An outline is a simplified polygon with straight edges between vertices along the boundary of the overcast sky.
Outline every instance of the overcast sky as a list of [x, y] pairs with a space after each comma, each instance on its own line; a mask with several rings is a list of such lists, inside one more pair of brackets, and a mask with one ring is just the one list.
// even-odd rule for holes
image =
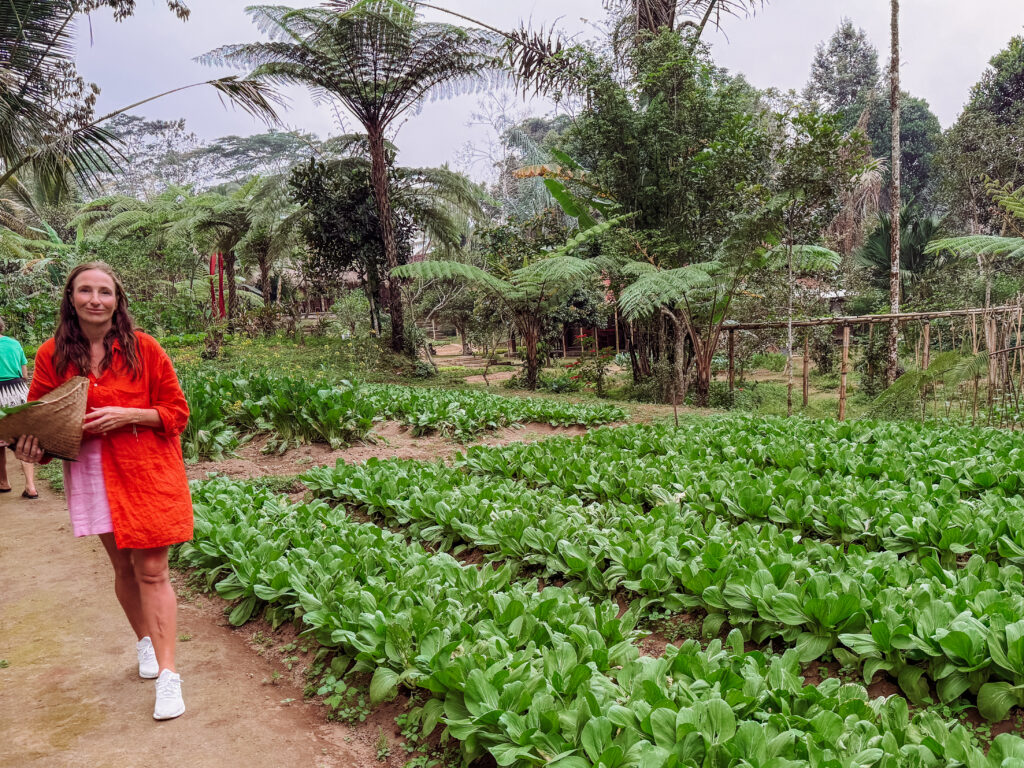
[[[221, 45], [260, 39], [259, 33], [243, 11], [253, 0], [188, 0], [193, 13], [189, 22], [179, 22], [166, 8], [164, 0], [140, 0], [136, 17], [117, 25], [103, 12], [80, 24], [78, 63], [82, 76], [101, 85], [98, 115], [176, 86], [234, 72], [200, 66], [191, 59]], [[902, 0], [902, 84], [904, 89], [927, 100], [945, 128], [956, 118], [989, 59], [1015, 35], [1024, 33], [1024, 2], [1018, 0]], [[724, 32], [707, 35], [717, 63], [745, 76], [759, 88], [801, 89], [806, 82], [816, 45], [829, 37], [845, 15], [864, 28], [879, 51], [881, 65], [887, 65], [889, 44], [889, 0], [772, 0], [751, 19], [727, 19]], [[479, 104], [480, 96], [469, 96], [430, 104], [402, 125], [397, 139], [404, 165], [435, 165], [457, 161], [467, 141], [486, 142], [486, 131], [465, 125]], [[596, 24], [604, 18], [601, 0], [434, 0], [440, 4], [501, 28], [512, 28], [524, 19], [534, 26], [557, 24], [564, 32], [585, 38], [598, 36]], [[266, 128], [243, 112], [224, 107], [211, 89], [194, 89], [142, 106], [136, 113], [151, 118], [185, 118], [191, 130], [203, 138], [259, 132]], [[282, 116], [288, 127], [311, 131], [323, 137], [343, 129], [327, 106], [314, 106], [304, 92], [290, 91], [289, 109]], [[516, 100], [515, 109], [545, 113], [550, 105]], [[350, 118], [344, 129], [358, 129]]]

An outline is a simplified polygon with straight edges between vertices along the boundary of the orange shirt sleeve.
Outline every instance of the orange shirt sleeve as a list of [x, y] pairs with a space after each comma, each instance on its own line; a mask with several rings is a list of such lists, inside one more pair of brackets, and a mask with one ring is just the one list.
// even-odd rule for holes
[[158, 412], [166, 435], [177, 436], [184, 432], [189, 416], [188, 406], [169, 355], [153, 340], [148, 355], [148, 362], [151, 367], [149, 373], [151, 406]]
[[33, 373], [28, 395], [28, 402], [38, 400], [41, 396], [57, 388], [61, 382], [58, 381], [54, 368], [53, 359], [54, 346], [51, 339], [40, 346], [35, 357]]

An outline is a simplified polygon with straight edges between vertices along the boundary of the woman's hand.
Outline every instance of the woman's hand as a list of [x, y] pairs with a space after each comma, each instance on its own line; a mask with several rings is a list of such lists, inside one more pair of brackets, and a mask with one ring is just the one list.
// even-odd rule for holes
[[36, 464], [41, 462], [44, 457], [44, 452], [35, 436], [27, 435], [22, 435], [16, 442], [13, 448], [15, 458], [22, 462]]
[[85, 415], [83, 429], [88, 432], [99, 433], [106, 433], [128, 425], [139, 423], [140, 409], [109, 406], [95, 409]]

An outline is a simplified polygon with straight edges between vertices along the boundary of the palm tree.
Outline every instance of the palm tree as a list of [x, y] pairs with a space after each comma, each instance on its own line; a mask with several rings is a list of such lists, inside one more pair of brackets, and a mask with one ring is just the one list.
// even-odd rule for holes
[[249, 255], [260, 268], [260, 281], [264, 291], [269, 285], [269, 274], [274, 259], [288, 248], [293, 222], [288, 215], [291, 211], [284, 192], [285, 182], [283, 175], [263, 178], [255, 177], [227, 192], [211, 191], [196, 195], [189, 188], [171, 187], [148, 201], [125, 196], [110, 196], [97, 199], [86, 204], [72, 223], [103, 239], [134, 237], [145, 243], [153, 258], [158, 259], [172, 241], [184, 239], [205, 252], [207, 246], [224, 254], [228, 291], [228, 318], [231, 323], [238, 313], [237, 276], [237, 260], [242, 253]]
[[767, 0], [605, 0], [604, 5], [618, 18], [613, 32], [614, 47], [619, 51], [625, 42], [636, 39], [643, 33], [655, 34], [661, 29], [678, 30], [689, 29], [693, 37], [693, 44], [696, 46], [709, 24], [720, 29], [723, 15], [744, 16], [754, 13]]
[[[451, 96], [477, 83], [489, 73], [497, 73], [501, 62], [494, 50], [494, 35], [451, 25], [418, 21], [415, 9], [398, 0], [363, 0], [354, 4], [337, 0], [319, 8], [293, 9], [276, 6], [259, 6], [248, 9], [257, 24], [274, 38], [271, 42], [231, 45], [216, 50], [203, 57], [206, 62], [252, 69], [247, 79], [278, 84], [301, 84], [326, 97], [337, 99], [356, 117], [366, 132], [371, 162], [371, 180], [380, 219], [386, 262], [392, 276], [399, 262], [389, 178], [386, 135], [399, 117], [420, 105], [427, 96]], [[389, 290], [393, 351], [407, 351], [401, 294], [396, 282]]]
[[505, 280], [491, 272], [469, 264], [444, 260], [429, 260], [400, 266], [394, 271], [399, 277], [432, 280], [464, 281], [485, 293], [499, 304], [512, 320], [524, 343], [526, 354], [526, 388], [536, 389], [540, 364], [538, 346], [543, 330], [543, 320], [558, 300], [582, 284], [597, 278], [603, 265], [600, 259], [580, 259], [569, 254], [633, 216], [628, 215], [606, 220], [578, 233], [562, 247], [549, 253], [539, 254], [537, 259], [511, 272]]
[[[0, 20], [0, 189], [18, 173], [28, 168], [39, 183], [51, 188], [68, 185], [70, 177], [87, 184], [116, 167], [117, 138], [101, 128], [100, 123], [116, 115], [166, 94], [151, 97], [96, 119], [86, 110], [81, 114], [69, 114], [66, 105], [61, 105], [60, 85], [68, 82], [73, 66], [75, 17], [88, 8], [111, 7], [119, 20], [132, 15], [135, 0], [51, 0], [4, 0]], [[244, 109], [269, 120], [276, 118], [270, 101], [275, 95], [263, 85], [228, 77], [173, 89], [170, 93], [203, 84], [212, 86]], [[168, 7], [183, 19], [188, 16], [188, 8], [179, 0], [167, 0]]]
[[925, 252], [929, 254], [945, 254], [958, 258], [972, 258], [976, 260], [985, 286], [985, 307], [990, 306], [993, 277], [997, 259], [1024, 260], [1024, 186], [1015, 190], [992, 179], [985, 178], [986, 192], [1003, 214], [1003, 226], [999, 235], [972, 235], [939, 239], [930, 243]]
[[[899, 263], [900, 301], [904, 303], [911, 288], [923, 288], [929, 270], [939, 262], [935, 254], [926, 249], [943, 224], [940, 217], [925, 216], [913, 206], [905, 205], [901, 211], [899, 223], [901, 230]], [[855, 254], [856, 261], [871, 270], [873, 282], [880, 288], [890, 285], [891, 259], [890, 254], [892, 217], [887, 214], [881, 214], [875, 227], [868, 235], [863, 245]]]

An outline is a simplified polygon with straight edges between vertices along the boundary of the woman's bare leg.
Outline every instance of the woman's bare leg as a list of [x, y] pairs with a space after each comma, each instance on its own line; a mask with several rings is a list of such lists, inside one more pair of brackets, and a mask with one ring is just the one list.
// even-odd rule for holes
[[35, 465], [30, 463], [22, 462], [22, 466], [26, 480], [25, 490], [31, 495], [36, 495], [38, 492], [35, 485]]
[[10, 487], [6, 469], [6, 448], [2, 445], [0, 445], [0, 490], [9, 490], [11, 486]]
[[132, 561], [141, 600], [143, 620], [151, 638], [160, 670], [175, 671], [176, 617], [177, 606], [176, 597], [169, 578], [168, 547], [133, 550]]
[[115, 542], [114, 533], [108, 533], [99, 535], [114, 568], [115, 580], [115, 593], [122, 608], [138, 640], [149, 634], [142, 607], [139, 587], [132, 561], [132, 549], [118, 549]]

